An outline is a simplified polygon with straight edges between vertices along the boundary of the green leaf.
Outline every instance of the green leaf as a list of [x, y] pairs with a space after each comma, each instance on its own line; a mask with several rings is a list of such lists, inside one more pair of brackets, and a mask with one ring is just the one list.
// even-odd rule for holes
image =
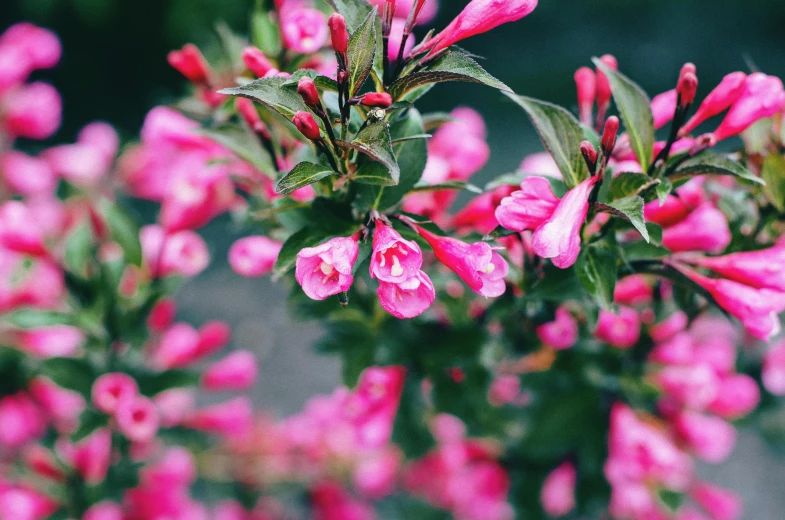
[[516, 231], [509, 230], [499, 225], [492, 231], [484, 236], [482, 240], [485, 241], [492, 241], [501, 238], [513, 235], [517, 233]]
[[79, 417], [79, 427], [75, 432], [71, 434], [71, 442], [77, 442], [83, 439], [98, 429], [107, 425], [109, 420], [109, 416], [91, 408], [86, 408]]
[[349, 147], [359, 151], [385, 166], [390, 171], [390, 175], [393, 180], [393, 185], [398, 183], [400, 179], [400, 169], [393, 151], [391, 141], [392, 141], [388, 124], [384, 121], [374, 121], [368, 123], [355, 137], [350, 143], [343, 143]]
[[199, 381], [199, 374], [193, 371], [181, 369], [175, 369], [159, 372], [139, 373], [135, 375], [141, 394], [152, 397], [168, 389], [195, 386]]
[[91, 223], [85, 222], [75, 228], [66, 239], [64, 255], [64, 260], [66, 268], [71, 272], [82, 276], [86, 276], [87, 270], [94, 253], [94, 239]]
[[232, 152], [239, 158], [249, 163], [264, 174], [273, 179], [275, 178], [276, 169], [268, 152], [264, 149], [256, 136], [249, 129], [234, 125], [226, 124], [213, 129], [200, 129], [196, 132], [223, 146]]
[[635, 83], [619, 72], [610, 68], [598, 59], [593, 57], [593, 62], [605, 75], [609, 81], [615, 102], [625, 126], [633, 150], [639, 162], [644, 169], [648, 168], [653, 158], [653, 147], [655, 136], [653, 115], [650, 106], [650, 100], [644, 91]]
[[634, 195], [610, 202], [608, 205], [623, 215], [641, 234], [648, 243], [650, 239], [646, 226], [644, 216], [644, 201], [642, 197]]
[[255, 46], [262, 50], [266, 55], [273, 56], [279, 55], [281, 50], [282, 44], [280, 35], [280, 31], [277, 25], [271, 18], [269, 13], [261, 10], [255, 10], [252, 16], [251, 23], [251, 35]]
[[88, 362], [82, 359], [66, 358], [50, 358], [43, 361], [40, 366], [38, 371], [40, 375], [47, 377], [60, 387], [75, 391], [81, 394], [89, 400], [93, 383], [96, 376], [94, 370]]
[[284, 86], [288, 78], [273, 77], [269, 78], [262, 78], [242, 86], [223, 89], [218, 92], [225, 95], [240, 96], [258, 101], [268, 108], [278, 113], [290, 121], [298, 111], [305, 111], [309, 110], [300, 96], [297, 92]]
[[545, 102], [513, 94], [506, 94], [514, 101], [524, 109], [534, 125], [545, 147], [553, 157], [568, 187], [572, 188], [588, 177], [588, 169], [580, 152], [580, 144], [584, 139], [584, 135], [580, 125], [573, 115], [561, 107]]
[[684, 178], [688, 178], [699, 175], [730, 175], [762, 185], [766, 184], [764, 180], [758, 177], [749, 171], [740, 164], [722, 155], [711, 153], [706, 153], [697, 155], [681, 164], [679, 168], [670, 175], [671, 180], [676, 180]]
[[785, 157], [777, 154], [770, 154], [766, 159], [762, 168], [762, 177], [766, 184], [764, 190], [765, 193], [774, 206], [781, 212], [785, 210]]
[[99, 204], [99, 210], [105, 219], [109, 227], [112, 238], [123, 250], [126, 260], [133, 265], [141, 266], [143, 258], [142, 253], [142, 249], [139, 237], [139, 227], [135, 221], [118, 205], [107, 200], [102, 200]]
[[30, 329], [74, 323], [73, 317], [69, 314], [52, 311], [48, 311], [29, 308], [18, 310], [4, 316], [4, 320], [8, 322], [12, 326], [23, 329]]
[[513, 173], [509, 173], [501, 175], [485, 185], [485, 191], [491, 191], [502, 186], [511, 186], [518, 187], [527, 176], [530, 176], [525, 172], [517, 172]]
[[589, 246], [582, 251], [576, 263], [576, 272], [579, 280], [596, 302], [604, 309], [608, 310], [612, 308], [618, 269], [616, 255], [605, 249]]
[[335, 175], [339, 175], [338, 173], [327, 167], [307, 162], [301, 162], [295, 166], [292, 170], [284, 175], [278, 182], [275, 189], [277, 193], [284, 195], [288, 194], [300, 188], [307, 186], [325, 178]]
[[408, 136], [392, 140], [392, 144], [395, 145], [406, 141], [422, 139], [423, 140], [427, 140], [433, 137], [431, 134], [421, 134], [417, 135]]
[[349, 96], [353, 98], [363, 85], [370, 74], [374, 62], [374, 58], [376, 51], [376, 33], [377, 9], [375, 6], [359, 27], [351, 35], [349, 39], [347, 52], [349, 81]]
[[358, 161], [358, 168], [351, 178], [352, 181], [362, 184], [378, 186], [395, 186], [396, 182], [388, 168], [382, 164], [364, 156]]
[[314, 70], [310, 69], [300, 69], [293, 73], [289, 79], [283, 84], [284, 87], [296, 89], [300, 80], [304, 77], [308, 77], [313, 80], [317, 88], [323, 90], [338, 91], [338, 85], [336, 80], [320, 74]]
[[435, 185], [419, 184], [417, 185], [410, 191], [415, 192], [422, 192], [448, 190], [465, 190], [477, 194], [482, 194], [484, 190], [470, 183], [463, 181], [446, 181]]
[[611, 181], [610, 194], [612, 199], [617, 199], [626, 197], [637, 194], [641, 188], [647, 185], [652, 180], [646, 175], [641, 173], [629, 172], [622, 172]]
[[510, 88], [484, 70], [479, 64], [466, 54], [456, 51], [448, 50], [445, 54], [435, 60], [423, 70], [412, 73], [398, 79], [390, 86], [389, 91], [393, 98], [397, 100], [403, 97], [406, 93], [423, 86], [449, 81], [478, 83], [487, 85], [507, 92], [511, 92]]
[[[359, 192], [357, 203], [361, 209], [366, 210], [374, 206], [380, 210], [385, 210], [399, 203], [404, 197], [420, 180], [427, 161], [427, 143], [423, 140], [411, 140], [396, 144], [393, 148], [401, 173], [398, 185], [382, 188], [363, 187]], [[390, 126], [390, 133], [392, 138], [397, 139], [412, 135], [418, 135], [423, 133], [423, 118], [416, 109], [410, 109], [404, 116], [392, 122]]]
[[445, 124], [456, 120], [450, 113], [444, 112], [437, 112], [423, 115], [423, 126], [426, 131], [433, 132]]
[[659, 183], [656, 187], [655, 191], [660, 205], [664, 203], [667, 198], [673, 190], [673, 185], [669, 178], [661, 178]]

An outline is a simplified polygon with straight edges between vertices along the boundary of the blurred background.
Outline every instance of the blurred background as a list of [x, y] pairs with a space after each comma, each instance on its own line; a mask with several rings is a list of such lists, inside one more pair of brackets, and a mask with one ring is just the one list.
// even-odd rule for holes
[[[728, 71], [756, 69], [785, 78], [785, 2], [769, 0], [541, 0], [539, 8], [527, 19], [464, 42], [466, 49], [489, 58], [481, 63], [518, 93], [574, 107], [573, 72], [596, 55], [611, 53], [617, 57], [622, 71], [641, 84], [650, 96], [674, 87], [681, 65], [688, 60], [696, 63], [700, 82], [699, 97], [709, 91]], [[244, 34], [253, 0], [1, 0], [0, 5], [0, 29], [24, 19], [55, 30], [63, 40], [64, 56], [57, 69], [38, 74], [56, 85], [64, 99], [64, 125], [52, 141], [72, 141], [80, 127], [94, 119], [112, 122], [126, 141], [137, 135], [147, 111], [157, 104], [172, 102], [184, 91], [185, 81], [166, 64], [166, 53], [190, 41], [206, 49], [217, 45], [215, 25], [223, 21], [236, 31]], [[230, 272], [223, 259], [237, 232], [226, 233], [227, 221], [218, 221], [204, 232], [215, 258], [214, 267], [180, 292], [183, 317], [198, 323], [211, 319], [225, 319], [235, 327], [235, 347], [255, 349], [261, 358], [261, 375], [256, 394], [258, 406], [281, 416], [298, 410], [310, 395], [329, 392], [340, 383], [338, 361], [313, 355], [310, 347], [319, 337], [319, 329], [288, 317], [284, 300], [286, 288], [273, 286], [268, 280], [244, 280]], [[496, 91], [468, 84], [439, 85], [424, 101], [423, 110], [443, 110], [472, 101], [487, 119], [492, 160], [475, 181], [479, 186], [494, 176], [514, 170], [525, 154], [541, 150], [538, 139], [523, 113]], [[725, 465], [705, 468], [705, 474], [717, 482], [740, 491], [745, 499], [747, 520], [775, 520], [785, 518], [785, 459], [773, 453], [754, 434], [743, 432], [734, 457]], [[465, 6], [465, 0], [441, 0], [441, 11], [433, 26], [443, 27]]]

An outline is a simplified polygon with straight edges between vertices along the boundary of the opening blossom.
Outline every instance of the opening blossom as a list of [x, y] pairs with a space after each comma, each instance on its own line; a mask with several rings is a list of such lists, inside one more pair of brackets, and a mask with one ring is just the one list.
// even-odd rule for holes
[[350, 237], [341, 237], [332, 239], [325, 243], [313, 248], [305, 248], [297, 254], [295, 277], [297, 281], [302, 287], [304, 291], [311, 299], [320, 300], [348, 291], [353, 282], [353, 267], [359, 254], [358, 235]]

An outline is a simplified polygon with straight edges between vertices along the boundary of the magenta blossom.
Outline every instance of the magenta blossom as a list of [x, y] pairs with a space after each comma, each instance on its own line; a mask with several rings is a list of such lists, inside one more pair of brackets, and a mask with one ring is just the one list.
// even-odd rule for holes
[[590, 177], [568, 192], [561, 200], [550, 217], [541, 225], [534, 232], [532, 245], [535, 253], [544, 258], [551, 258], [555, 266], [565, 269], [574, 264], [580, 252], [580, 232], [588, 213], [588, 199], [598, 180], [598, 177]]
[[435, 299], [435, 289], [429, 277], [423, 271], [418, 271], [415, 275], [405, 281], [396, 283], [380, 281], [377, 292], [381, 305], [387, 312], [400, 319], [408, 319], [418, 316], [427, 310]]
[[267, 275], [271, 272], [280, 252], [283, 244], [264, 236], [249, 236], [241, 239], [235, 242], [230, 249], [229, 254], [229, 263], [233, 271], [242, 276], [249, 277], [258, 277]]
[[323, 47], [329, 36], [329, 32], [326, 19], [323, 13], [317, 9], [295, 5], [291, 7], [284, 6], [280, 11], [281, 23], [281, 29], [284, 45], [289, 49], [302, 54], [310, 54], [314, 53]]
[[572, 315], [566, 307], [559, 307], [555, 313], [555, 320], [537, 327], [536, 334], [542, 343], [556, 350], [563, 350], [573, 347], [577, 342], [579, 333], [577, 320]]
[[357, 259], [359, 251], [358, 241], [359, 236], [341, 237], [332, 239], [325, 243], [313, 248], [305, 248], [297, 254], [295, 277], [307, 295], [313, 300], [323, 300], [331, 296], [348, 291], [353, 282], [353, 267]]
[[531, 176], [523, 180], [520, 190], [514, 191], [510, 196], [503, 198], [495, 212], [496, 218], [503, 227], [514, 231], [535, 230], [551, 217], [559, 202], [558, 198], [554, 195], [549, 182], [545, 177]]
[[665, 229], [663, 233], [663, 245], [673, 252], [702, 251], [713, 253], [722, 252], [730, 243], [732, 237], [727, 220], [722, 212], [709, 203], [705, 203], [693, 211], [681, 222]]
[[119, 402], [124, 400], [131, 399], [136, 396], [139, 392], [136, 381], [129, 375], [122, 373], [109, 373], [101, 376], [94, 383], [92, 389], [92, 401], [96, 408], [102, 412], [109, 414], [113, 414], [116, 410]]
[[734, 492], [704, 483], [698, 483], [691, 491], [691, 497], [715, 520], [736, 520], [741, 517], [742, 511], [742, 505], [741, 500]]
[[228, 355], [223, 359], [207, 367], [201, 379], [202, 386], [206, 389], [212, 391], [245, 391], [252, 387], [257, 377], [257, 366], [256, 359], [250, 351], [237, 351]]
[[138, 395], [134, 397], [120, 401], [115, 411], [115, 418], [121, 432], [130, 440], [136, 442], [148, 442], [154, 439], [158, 430], [159, 424], [158, 412], [152, 400], [143, 396]]
[[371, 278], [377, 278], [381, 281], [392, 283], [398, 283], [403, 282], [413, 277], [419, 272], [422, 265], [422, 252], [416, 242], [403, 239], [400, 234], [391, 227], [377, 220], [373, 241], [373, 250], [371, 258], [370, 270]]
[[691, 132], [706, 120], [721, 113], [730, 107], [740, 96], [744, 86], [747, 75], [742, 72], [735, 72], [725, 76], [718, 86], [706, 97], [697, 110], [695, 114], [681, 129], [681, 134], [685, 135]]
[[486, 297], [497, 297], [502, 295], [506, 288], [504, 278], [508, 271], [508, 263], [485, 242], [478, 242], [471, 245], [454, 238], [438, 236], [416, 225], [417, 232], [431, 245], [438, 260], [455, 272], [474, 291]]
[[770, 349], [766, 354], [764, 358], [762, 377], [762, 381], [764, 386], [771, 394], [781, 396], [785, 395], [785, 343], [779, 342]]
[[781, 111], [785, 105], [785, 90], [782, 82], [779, 78], [759, 73], [754, 73], [747, 77], [740, 95], [728, 112], [725, 118], [712, 135], [718, 141], [737, 135], [759, 120], [770, 117]]
[[704, 257], [688, 258], [687, 260], [703, 267], [710, 269], [726, 278], [760, 289], [765, 288], [785, 292], [785, 246], [776, 246], [762, 250], [736, 253], [718, 257]]
[[552, 471], [546, 478], [541, 491], [540, 500], [543, 507], [547, 514], [553, 517], [564, 516], [571, 512], [575, 506], [575, 490], [577, 478], [577, 471], [574, 465], [570, 462], [565, 462]]
[[601, 310], [594, 336], [601, 340], [616, 348], [625, 349], [633, 347], [639, 341], [641, 328], [640, 317], [636, 311], [627, 307], [620, 307], [618, 315], [606, 310]]
[[458, 42], [469, 37], [487, 32], [503, 24], [517, 21], [528, 15], [536, 8], [538, 0], [472, 0], [456, 18], [443, 30], [428, 41], [421, 45], [418, 51], [423, 52], [430, 49], [428, 56], [432, 56]]

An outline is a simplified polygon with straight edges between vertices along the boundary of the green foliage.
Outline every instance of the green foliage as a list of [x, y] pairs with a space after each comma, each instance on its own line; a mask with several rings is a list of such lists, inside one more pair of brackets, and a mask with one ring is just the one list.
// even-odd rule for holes
[[608, 310], [612, 309], [618, 268], [616, 254], [602, 247], [590, 246], [583, 249], [578, 259], [575, 268], [577, 276], [581, 283], [598, 305], [604, 309]]
[[303, 162], [298, 164], [281, 178], [276, 185], [276, 192], [280, 194], [286, 195], [300, 188], [307, 186], [334, 175], [338, 175], [338, 173], [327, 167], [307, 162]]
[[226, 124], [212, 129], [202, 129], [198, 132], [213, 141], [218, 143], [225, 147], [233, 153], [239, 158], [247, 162], [269, 177], [274, 179], [277, 170], [269, 154], [262, 146], [258, 139], [249, 128]]
[[[360, 130], [353, 140], [349, 142], [338, 143], [361, 152], [379, 163], [389, 171], [389, 179], [384, 185], [395, 185], [399, 183], [401, 171], [392, 148], [392, 141], [388, 124], [382, 120], [375, 120], [369, 119], [364, 128]], [[379, 172], [376, 172], [376, 177], [379, 177]]]
[[756, 176], [750, 172], [740, 164], [724, 156], [710, 152], [704, 152], [683, 162], [670, 176], [672, 180], [690, 178], [700, 175], [728, 175], [737, 177], [761, 185], [765, 184], [764, 180]]
[[349, 83], [349, 96], [352, 97], [356, 95], [364, 84], [373, 68], [374, 58], [377, 51], [376, 47], [377, 33], [376, 28], [378, 21], [377, 8], [374, 7], [362, 23], [351, 35], [348, 44], [347, 57], [348, 61]]
[[785, 157], [773, 154], [767, 157], [762, 169], [761, 175], [766, 184], [764, 190], [769, 200], [780, 212], [785, 211]]

